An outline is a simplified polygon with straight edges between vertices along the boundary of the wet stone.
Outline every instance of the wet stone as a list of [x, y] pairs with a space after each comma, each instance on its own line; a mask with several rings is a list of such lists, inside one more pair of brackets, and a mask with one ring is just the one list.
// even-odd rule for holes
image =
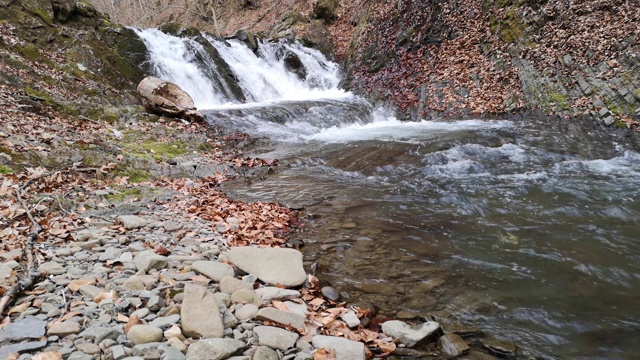
[[513, 342], [509, 341], [495, 339], [489, 338], [485, 338], [480, 340], [483, 346], [492, 353], [497, 355], [506, 356], [513, 356], [517, 354], [517, 350], [516, 346]]
[[407, 347], [413, 347], [420, 344], [424, 341], [427, 341], [441, 332], [440, 325], [436, 322], [431, 321], [421, 324], [411, 325], [399, 320], [391, 320], [393, 321], [388, 321], [382, 324], [382, 329], [384, 333], [393, 338], [398, 340]]
[[442, 352], [446, 354], [454, 357], [459, 356], [466, 353], [470, 350], [469, 346], [459, 335], [453, 334], [448, 334], [439, 338], [437, 343], [438, 347]]
[[324, 286], [321, 290], [322, 295], [326, 298], [333, 301], [337, 301], [340, 299], [340, 295], [338, 291], [333, 287], [329, 286]]

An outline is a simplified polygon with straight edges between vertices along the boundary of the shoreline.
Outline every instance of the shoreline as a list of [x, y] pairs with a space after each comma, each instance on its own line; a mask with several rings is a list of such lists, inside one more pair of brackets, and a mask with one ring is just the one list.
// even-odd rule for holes
[[[186, 334], [180, 299], [166, 290], [204, 285], [211, 294], [228, 307], [220, 316], [234, 324], [223, 328], [230, 340], [242, 339], [246, 343], [235, 351], [255, 342], [268, 347], [250, 328], [259, 324], [252, 315], [251, 321], [239, 322], [235, 314], [249, 303], [259, 303], [253, 289], [266, 281], [243, 283], [240, 279], [241, 270], [232, 268], [224, 256], [230, 245], [254, 238], [263, 244], [284, 243], [283, 232], [299, 224], [289, 209], [266, 203], [244, 203], [232, 200], [214, 189], [228, 177], [217, 171], [234, 169], [237, 164], [260, 166], [272, 164], [246, 158], [242, 153], [225, 152], [224, 147], [244, 142], [245, 149], [252, 141], [245, 136], [220, 134], [211, 129], [202, 133], [202, 126], [153, 117], [157, 122], [141, 122], [131, 128], [96, 122], [73, 122], [61, 115], [56, 122], [75, 130], [65, 132], [65, 137], [51, 136], [44, 130], [36, 139], [41, 145], [33, 154], [25, 151], [14, 142], [23, 131], [2, 120], [2, 141], [13, 158], [35, 159], [38, 152], [51, 162], [56, 154], [81, 154], [83, 161], [60, 169], [60, 164], [2, 176], [3, 212], [12, 220], [2, 226], [12, 240], [4, 243], [16, 250], [2, 255], [9, 263], [9, 275], [3, 283], [6, 290], [25, 275], [26, 263], [21, 244], [31, 225], [14, 194], [19, 185], [33, 217], [50, 221], [34, 244], [37, 248], [35, 269], [49, 277], [19, 295], [31, 292], [31, 296], [13, 298], [8, 309], [11, 314], [3, 319], [4, 346], [23, 344], [23, 353], [54, 352], [83, 359], [101, 355], [109, 357], [122, 350], [127, 355], [144, 354], [152, 349], [144, 343], [162, 340], [179, 351], [196, 342], [182, 339]], [[430, 345], [422, 352], [399, 346], [406, 338], [394, 339], [382, 335], [379, 318], [363, 320], [370, 328], [355, 324], [368, 315], [368, 309], [352, 308], [324, 297], [315, 277], [309, 277], [313, 286], [299, 288], [297, 301], [308, 303], [305, 310], [288, 301], [292, 293], [260, 307], [281, 313], [286, 308], [300, 320], [301, 312], [307, 311], [305, 326], [318, 326], [325, 335], [344, 335], [353, 340], [365, 340], [379, 355], [397, 353], [435, 357], [435, 334], [442, 331], [429, 321], [431, 331], [422, 330]], [[263, 325], [274, 325], [267, 330], [292, 337], [315, 332], [287, 324], [290, 319], [262, 317]], [[235, 280], [225, 279], [246, 290], [235, 296], [243, 299], [233, 304], [235, 290], [225, 296], [221, 290], [225, 285], [215, 272], [221, 267]], [[150, 175], [171, 169], [167, 175], [176, 176], [175, 168], [191, 171], [192, 179], [147, 181]], [[10, 330], [26, 321], [39, 321], [30, 334], [13, 337]], [[357, 342], [342, 343], [332, 337], [318, 340], [318, 347], [358, 347]], [[50, 116], [29, 117], [33, 129], [51, 129]], [[312, 358], [307, 344], [280, 350], [297, 349], [302, 358]], [[88, 329], [112, 328], [106, 338], [96, 337]], [[200, 183], [192, 177], [200, 170], [210, 172], [206, 181]], [[86, 162], [91, 156], [105, 163], [90, 166]], [[160, 353], [178, 355], [162, 346]], [[217, 268], [193, 270], [197, 261], [199, 266]], [[47, 326], [47, 341], [40, 341]], [[123, 139], [116, 138], [114, 128], [123, 135]], [[254, 216], [255, 224], [244, 226]], [[214, 209], [222, 205], [226, 214]], [[132, 335], [127, 331], [137, 325]], [[151, 337], [140, 340], [137, 335]], [[203, 143], [210, 145], [196, 149]], [[345, 317], [351, 321], [349, 329]]]

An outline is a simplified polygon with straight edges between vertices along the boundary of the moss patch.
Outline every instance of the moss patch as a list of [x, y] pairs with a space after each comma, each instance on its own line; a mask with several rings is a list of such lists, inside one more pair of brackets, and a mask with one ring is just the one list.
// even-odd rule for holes
[[0, 165], [0, 174], [4, 174], [2, 175], [8, 174], [12, 174], [15, 172], [9, 167], [4, 165]]
[[142, 191], [140, 188], [129, 188], [131, 189], [126, 189], [122, 191], [120, 191], [114, 194], [110, 194], [106, 196], [106, 199], [114, 201], [121, 202], [128, 198], [130, 198], [137, 197], [141, 195]]
[[121, 170], [114, 172], [119, 176], [128, 177], [129, 183], [138, 183], [147, 181], [151, 178], [151, 174], [147, 171], [139, 169], [128, 168], [130, 169]]
[[171, 159], [187, 153], [188, 149], [187, 144], [181, 141], [163, 142], [159, 142], [148, 140], [141, 143], [134, 143], [124, 144], [123, 146], [131, 155], [149, 159], [159, 160], [165, 158]]

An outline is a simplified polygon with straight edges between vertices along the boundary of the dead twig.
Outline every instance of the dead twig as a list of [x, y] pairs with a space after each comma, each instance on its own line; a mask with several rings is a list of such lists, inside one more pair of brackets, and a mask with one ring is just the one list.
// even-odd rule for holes
[[34, 261], [33, 250], [33, 245], [39, 235], [43, 230], [42, 226], [37, 222], [35, 220], [28, 206], [22, 197], [21, 192], [32, 183], [32, 179], [16, 190], [16, 194], [18, 201], [24, 209], [33, 226], [33, 230], [28, 236], [24, 245], [23, 250], [24, 257], [27, 259], [26, 272], [27, 276], [22, 279], [3, 296], [0, 300], [0, 318], [8, 305], [15, 300], [18, 295], [25, 290], [30, 288], [42, 278], [42, 274], [36, 270], [36, 261]]

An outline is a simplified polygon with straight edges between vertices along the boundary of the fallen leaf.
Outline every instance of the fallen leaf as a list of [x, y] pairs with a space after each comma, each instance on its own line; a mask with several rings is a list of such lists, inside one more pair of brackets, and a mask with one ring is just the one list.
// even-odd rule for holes
[[327, 349], [321, 348], [323, 349], [318, 349], [314, 354], [313, 360], [336, 360], [336, 351], [332, 349]]
[[77, 292], [82, 286], [93, 285], [96, 283], [95, 279], [76, 279], [78, 280], [74, 280], [67, 285], [67, 288], [73, 292]]
[[37, 354], [30, 358], [33, 360], [63, 360], [63, 358], [61, 354], [57, 351], [48, 351], [50, 352], [41, 353]]
[[126, 335], [130, 329], [134, 326], [137, 325], [142, 324], [142, 322], [138, 317], [137, 315], [134, 315], [130, 317], [124, 328], [124, 331]]
[[129, 317], [121, 313], [118, 313], [116, 320], [120, 322], [127, 323], [129, 321]]
[[393, 352], [396, 348], [396, 344], [392, 342], [390, 343], [383, 343], [378, 345], [382, 352], [386, 353], [388, 354]]
[[26, 302], [24, 303], [19, 305], [12, 308], [8, 311], [7, 315], [11, 315], [13, 313], [21, 313], [27, 309], [30, 305], [32, 303], [28, 302]]

